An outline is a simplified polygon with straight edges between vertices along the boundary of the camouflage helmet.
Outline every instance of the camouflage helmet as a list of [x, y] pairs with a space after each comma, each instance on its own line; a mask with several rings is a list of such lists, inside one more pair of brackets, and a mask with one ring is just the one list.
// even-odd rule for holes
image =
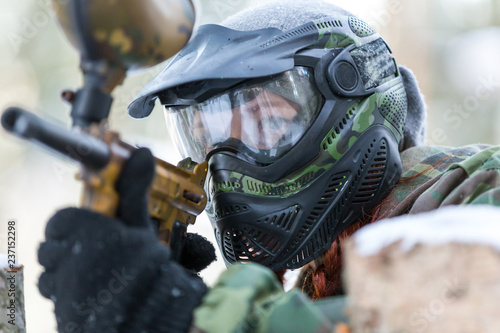
[[160, 1], [148, 0], [90, 0], [86, 1], [66, 0], [51, 0], [59, 22], [66, 36], [82, 55], [84, 60], [100, 60], [105, 59], [110, 67], [131, 70], [146, 68], [160, 63], [178, 52], [187, 42], [191, 35], [195, 17], [193, 5], [190, 0], [164, 0]]
[[[129, 107], [129, 113], [136, 117], [145, 117], [152, 111], [155, 99], [159, 99], [165, 107], [169, 130], [177, 144], [184, 147], [184, 154], [203, 152], [209, 163], [207, 212], [214, 227], [217, 240], [226, 263], [230, 264], [238, 261], [257, 262], [276, 270], [301, 267], [322, 254], [345, 228], [357, 221], [374, 208], [392, 188], [401, 175], [400, 145], [403, 139], [408, 107], [407, 90], [401, 73], [386, 43], [377, 32], [359, 18], [326, 2], [289, 0], [277, 2], [239, 13], [222, 24], [201, 26], [197, 33], [182, 51], [143, 90]], [[259, 107], [246, 107], [259, 99], [265, 92], [267, 97], [279, 95], [281, 105], [288, 103], [291, 108], [281, 108], [288, 113], [268, 128], [282, 130], [284, 135], [267, 146], [259, 143], [253, 146], [242, 136], [243, 128], [253, 121], [249, 116], [244, 124], [243, 108], [265, 127], [264, 120], [277, 118], [275, 113], [260, 122]], [[277, 98], [265, 108], [278, 107]]]

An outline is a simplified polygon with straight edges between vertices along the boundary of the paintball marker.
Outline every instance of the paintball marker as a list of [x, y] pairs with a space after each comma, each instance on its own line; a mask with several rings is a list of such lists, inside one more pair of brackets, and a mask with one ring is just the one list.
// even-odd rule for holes
[[[81, 68], [84, 80], [83, 87], [76, 92], [64, 91], [62, 98], [71, 104], [72, 130], [66, 129], [53, 124], [17, 107], [8, 108], [2, 115], [1, 122], [3, 127], [16, 136], [36, 142], [65, 155], [80, 163], [82, 168], [79, 177], [84, 183], [81, 206], [111, 217], [116, 216], [119, 199], [115, 186], [125, 162], [130, 156], [132, 151], [137, 148], [122, 141], [118, 133], [109, 129], [107, 121], [112, 103], [111, 91], [125, 79], [127, 71], [146, 68], [159, 63], [178, 52], [188, 41], [194, 24], [194, 8], [189, 0], [138, 1], [134, 0], [108, 1], [94, 0], [51, 0], [58, 19], [65, 34], [81, 55]], [[178, 259], [182, 245], [182, 239], [188, 225], [193, 224], [206, 205], [206, 196], [203, 187], [207, 171], [207, 162], [197, 164], [189, 159], [181, 161], [178, 167], [156, 158], [155, 174], [149, 194], [149, 210], [151, 217], [158, 222], [159, 239], [172, 248], [173, 259]]]

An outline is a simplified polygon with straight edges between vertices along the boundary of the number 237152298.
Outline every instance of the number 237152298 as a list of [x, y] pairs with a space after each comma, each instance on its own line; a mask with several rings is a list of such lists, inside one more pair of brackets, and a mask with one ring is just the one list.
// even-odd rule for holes
[[16, 222], [14, 221], [9, 221], [8, 223], [7, 232], [8, 230], [7, 237], [7, 244], [8, 248], [7, 249], [8, 269], [11, 270], [15, 269], [16, 265]]

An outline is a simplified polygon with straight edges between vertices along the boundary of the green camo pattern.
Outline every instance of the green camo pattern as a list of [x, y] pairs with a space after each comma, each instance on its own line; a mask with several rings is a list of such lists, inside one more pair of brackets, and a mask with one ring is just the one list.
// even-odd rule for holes
[[[408, 149], [401, 154], [403, 165], [403, 172], [402, 179], [389, 195], [381, 210], [382, 214], [391, 217], [396, 215], [401, 211], [408, 211], [416, 213], [432, 210], [444, 206], [466, 204], [484, 204], [500, 206], [500, 147], [496, 146], [476, 145], [472, 145], [454, 149], [447, 147], [416, 147]], [[416, 197], [415, 193], [420, 193], [419, 189], [426, 190]], [[433, 153], [429, 156], [429, 151]]]
[[[281, 287], [270, 270], [255, 264], [236, 264], [224, 273], [218, 282], [203, 299], [201, 305], [195, 310], [192, 332], [324, 332], [334, 332], [334, 324], [347, 320], [343, 314], [343, 305], [335, 298], [327, 298], [320, 301], [312, 302], [297, 289], [284, 293]], [[403, 178], [383, 202], [381, 214], [389, 217], [409, 213], [416, 213], [439, 208], [448, 205], [473, 204], [484, 204], [500, 206], [500, 146], [472, 145], [454, 149], [448, 147], [432, 146], [413, 147], [401, 153], [403, 164]], [[321, 304], [330, 310], [324, 311], [318, 306]], [[311, 291], [303, 290], [307, 295]]]
[[236, 264], [223, 273], [218, 282], [203, 299], [201, 305], [194, 311], [193, 332], [212, 332], [216, 333], [243, 332], [263, 333], [268, 332], [301, 332], [306, 333], [311, 332], [333, 332], [333, 325], [314, 304], [297, 289], [285, 293], [271, 270], [257, 264]]
[[330, 36], [325, 46], [325, 48], [341, 48], [345, 47], [354, 43], [354, 41], [350, 38], [346, 36], [338, 34], [330, 34]]

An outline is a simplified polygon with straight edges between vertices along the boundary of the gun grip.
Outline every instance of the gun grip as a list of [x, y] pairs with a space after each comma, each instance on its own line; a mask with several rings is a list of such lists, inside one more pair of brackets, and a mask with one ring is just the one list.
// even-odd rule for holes
[[170, 240], [171, 255], [172, 260], [179, 262], [186, 235], [187, 227], [186, 225], [176, 220], [174, 223]]

